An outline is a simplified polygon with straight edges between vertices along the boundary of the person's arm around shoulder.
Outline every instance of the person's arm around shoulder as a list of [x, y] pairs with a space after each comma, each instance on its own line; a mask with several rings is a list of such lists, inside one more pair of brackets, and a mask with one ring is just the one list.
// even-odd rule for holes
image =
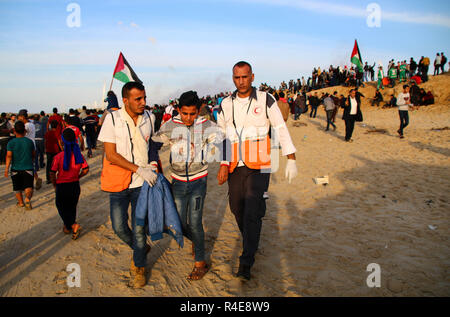
[[229, 170], [228, 170], [230, 163], [226, 158], [227, 158], [226, 153], [227, 148], [226, 143], [226, 125], [225, 118], [222, 106], [220, 106], [217, 115], [217, 126], [220, 131], [222, 134], [223, 138], [222, 143], [222, 147], [223, 155], [219, 170], [217, 176], [218, 184], [221, 185], [225, 183], [228, 179]]

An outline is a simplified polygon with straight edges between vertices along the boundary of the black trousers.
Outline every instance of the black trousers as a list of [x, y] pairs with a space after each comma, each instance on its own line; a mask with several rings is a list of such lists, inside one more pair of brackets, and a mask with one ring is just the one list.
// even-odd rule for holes
[[241, 167], [237, 167], [228, 177], [229, 194], [229, 202], [231, 211], [234, 215], [243, 238], [243, 251], [240, 257], [240, 264], [245, 265], [252, 266], [255, 260], [254, 257], [259, 245], [260, 235], [262, 224], [262, 220], [266, 211], [266, 204], [263, 195], [269, 185], [270, 173], [263, 173], [259, 170], [251, 169], [245, 166]]
[[350, 140], [352, 136], [355, 124], [356, 119], [356, 115], [349, 115], [345, 120], [346, 133], [345, 138], [346, 141]]
[[56, 205], [59, 214], [63, 221], [66, 228], [70, 230], [76, 219], [76, 209], [80, 194], [80, 185], [78, 181], [76, 182], [56, 184]]
[[403, 130], [407, 125], [408, 127], [409, 121], [409, 115], [408, 111], [399, 110], [400, 125], [399, 132], [400, 130], [400, 135], [403, 135]]

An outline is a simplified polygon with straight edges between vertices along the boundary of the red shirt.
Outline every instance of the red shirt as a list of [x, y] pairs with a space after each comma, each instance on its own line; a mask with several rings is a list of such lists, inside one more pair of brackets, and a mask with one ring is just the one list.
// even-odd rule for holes
[[83, 155], [83, 164], [75, 164], [75, 158], [73, 154], [71, 159], [70, 166], [68, 171], [64, 171], [63, 167], [64, 159], [64, 152], [59, 152], [53, 159], [52, 168], [51, 166], [51, 171], [57, 173], [57, 178], [56, 183], [59, 184], [64, 183], [75, 182], [79, 180], [80, 170], [88, 168], [88, 165]]
[[50, 129], [50, 122], [54, 120], [58, 122], [59, 123], [56, 129], [57, 130], [59, 134], [61, 134], [63, 129], [64, 123], [64, 121], [61, 115], [57, 114], [53, 114], [53, 115], [49, 117], [48, 124], [48, 129]]
[[48, 153], [59, 153], [61, 150], [59, 146], [58, 141], [60, 139], [60, 135], [57, 130], [50, 130], [48, 131], [47, 131], [44, 137], [45, 139], [45, 152]]

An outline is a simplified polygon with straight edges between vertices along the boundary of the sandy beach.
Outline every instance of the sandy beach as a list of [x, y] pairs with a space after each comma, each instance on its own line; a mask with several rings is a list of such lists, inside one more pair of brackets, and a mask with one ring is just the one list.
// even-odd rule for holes
[[[289, 117], [288, 126], [295, 145], [299, 175], [289, 185], [284, 177], [286, 158], [280, 158], [280, 168], [271, 177], [267, 210], [263, 223], [260, 246], [252, 272], [253, 280], [244, 283], [234, 277], [241, 249], [241, 241], [238, 228], [228, 206], [227, 185], [217, 186], [218, 164], [211, 164], [204, 213], [207, 257], [212, 269], [202, 280], [191, 282], [185, 279], [192, 269], [191, 244], [187, 239], [182, 250], [170, 236], [151, 243], [152, 249], [148, 256], [148, 283], [142, 290], [128, 287], [131, 251], [111, 230], [108, 194], [100, 191], [102, 146], [87, 160], [91, 171], [81, 182], [81, 195], [78, 207], [78, 222], [84, 227], [80, 238], [74, 241], [62, 232], [62, 222], [55, 207], [53, 186], [44, 184], [34, 195], [32, 211], [17, 207], [10, 178], [3, 177], [5, 167], [1, 165], [0, 197], [0, 295], [5, 297], [28, 296], [171, 296], [175, 297], [216, 296], [288, 297], [315, 296], [450, 296], [450, 214], [450, 75], [440, 75], [419, 86], [433, 92], [437, 104], [410, 111], [410, 124], [405, 130], [405, 139], [399, 139], [397, 132], [399, 121], [397, 109], [383, 109], [370, 106], [368, 98], [374, 95], [374, 82], [359, 90], [365, 95], [362, 107], [364, 122], [356, 124], [352, 143], [344, 142], [345, 128], [341, 108], [336, 118], [337, 130], [325, 132], [326, 116], [322, 106], [314, 120], [303, 114], [296, 126]], [[66, 266], [75, 262], [81, 267], [81, 287], [68, 288]], [[369, 288], [365, 282], [370, 273], [366, 269], [371, 262], [381, 266], [381, 287]], [[347, 94], [349, 87], [330, 87], [321, 91]], [[161, 153], [165, 174], [168, 178], [168, 152], [165, 148]], [[329, 176], [329, 185], [315, 185], [313, 177]], [[400, 93], [400, 85], [394, 89], [384, 89], [383, 94], [385, 101], [391, 92]], [[45, 178], [45, 172], [41, 170], [39, 175]]]

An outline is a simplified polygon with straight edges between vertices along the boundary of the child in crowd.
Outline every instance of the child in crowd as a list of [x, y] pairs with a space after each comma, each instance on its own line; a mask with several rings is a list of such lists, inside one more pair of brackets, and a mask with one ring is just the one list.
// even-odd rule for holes
[[66, 128], [63, 132], [61, 138], [63, 142], [64, 151], [59, 153], [54, 157], [51, 169], [50, 176], [52, 182], [55, 188], [56, 196], [55, 200], [58, 212], [64, 222], [63, 232], [69, 235], [72, 231], [72, 239], [77, 239], [80, 233], [81, 227], [76, 221], [76, 209], [80, 194], [80, 188], [79, 179], [87, 174], [89, 170], [88, 164], [82, 154], [79, 146], [76, 140], [75, 132], [70, 128]]
[[[35, 147], [33, 141], [24, 136], [26, 135], [25, 124], [21, 121], [17, 121], [14, 126], [14, 132], [15, 136], [7, 145], [7, 149], [5, 177], [8, 177], [9, 173], [9, 169], [11, 166], [11, 177], [13, 185], [13, 190], [17, 199], [17, 206], [24, 207], [28, 210], [32, 210], [31, 201], [33, 193], [34, 171], [34, 165], [33, 165], [35, 153]], [[23, 198], [23, 192], [25, 192], [25, 202]]]

